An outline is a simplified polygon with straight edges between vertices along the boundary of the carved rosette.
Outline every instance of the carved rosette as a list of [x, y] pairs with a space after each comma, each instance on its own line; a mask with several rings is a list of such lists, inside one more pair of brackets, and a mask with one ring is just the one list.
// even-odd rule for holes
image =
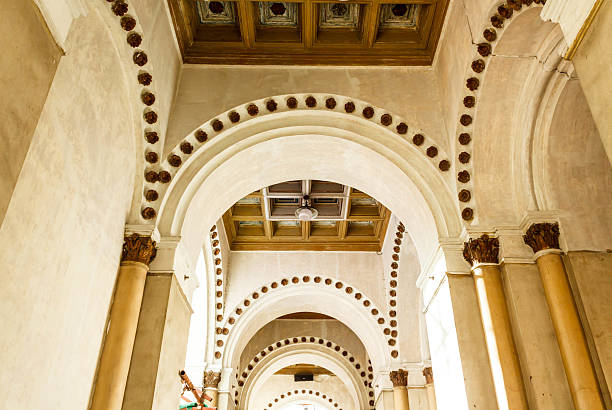
[[423, 376], [424, 376], [426, 380], [426, 384], [433, 384], [433, 374], [432, 367], [427, 367], [423, 369]]
[[392, 371], [390, 374], [390, 379], [393, 385], [393, 387], [405, 387], [407, 386], [408, 376], [408, 372], [402, 369], [398, 369], [397, 371]]
[[130, 236], [125, 238], [124, 240], [122, 256], [122, 262], [127, 261], [139, 262], [147, 265], [154, 260], [157, 251], [155, 242], [150, 237], [144, 236], [135, 233]]
[[531, 225], [524, 236], [524, 242], [532, 248], [535, 253], [545, 249], [560, 249], [559, 240], [560, 231], [557, 223], [539, 223]]
[[471, 239], [464, 244], [463, 257], [472, 265], [479, 263], [492, 263], [496, 264], [499, 263], [499, 242], [498, 238], [491, 238], [485, 234], [480, 237], [481, 238]]
[[203, 376], [203, 386], [206, 388], [217, 388], [220, 381], [221, 376], [220, 372], [215, 372], [211, 370], [212, 371], [206, 371]]

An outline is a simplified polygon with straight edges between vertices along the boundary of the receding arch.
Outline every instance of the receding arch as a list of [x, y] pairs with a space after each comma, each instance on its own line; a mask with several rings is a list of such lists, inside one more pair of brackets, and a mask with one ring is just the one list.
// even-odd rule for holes
[[335, 374], [344, 385], [353, 399], [353, 408], [358, 409], [362, 409], [367, 408], [367, 396], [366, 389], [360, 383], [359, 377], [355, 373], [355, 371], [333, 355], [316, 345], [306, 348], [303, 346], [295, 345], [275, 352], [247, 382], [244, 387], [243, 392], [239, 401], [240, 408], [250, 408], [253, 392], [257, 392], [262, 384], [272, 375], [283, 368], [296, 363], [303, 363], [316, 365], [324, 368]]
[[[281, 289], [262, 298], [243, 313], [235, 324], [226, 341], [222, 364], [224, 368], [236, 368], [242, 351], [254, 334], [265, 324], [281, 316], [296, 312], [297, 307], [301, 310], [325, 314], [342, 322], [354, 332], [363, 344], [375, 370], [381, 370], [389, 367], [389, 356], [384, 335], [379, 326], [363, 309], [356, 309], [356, 305], [347, 298], [339, 297], [336, 289], [308, 284], [302, 284], [298, 286], [291, 286]], [[334, 300], [333, 305], [328, 302]]]
[[[259, 353], [249, 362], [245, 368], [241, 369], [242, 373], [238, 375], [238, 384], [239, 390], [243, 390], [244, 383], [255, 373], [259, 370], [257, 366], [273, 357], [270, 353], [277, 353], [316, 346], [317, 350], [320, 349], [336, 357], [342, 361], [348, 360], [347, 369], [353, 369], [358, 373], [361, 378], [363, 385], [367, 390], [371, 389], [369, 380], [373, 377], [371, 372], [366, 372], [366, 366], [362, 366], [357, 360], [351, 361], [351, 358], [355, 359], [355, 355], [342, 349], [339, 345], [328, 340], [315, 337], [302, 336], [279, 341], [269, 346], [267, 350]], [[347, 352], [346, 357], [340, 350]]]

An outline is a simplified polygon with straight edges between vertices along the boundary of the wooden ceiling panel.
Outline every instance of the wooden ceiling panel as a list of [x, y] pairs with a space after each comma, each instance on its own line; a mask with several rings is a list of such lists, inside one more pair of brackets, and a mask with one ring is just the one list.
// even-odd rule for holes
[[[223, 219], [231, 250], [254, 250], [278, 251], [301, 250], [334, 251], [372, 251], [377, 252], [381, 250], [391, 212], [374, 199], [361, 192], [346, 186], [325, 181], [306, 180], [286, 182], [267, 187], [240, 200], [224, 214]], [[309, 195], [311, 204], [318, 212], [318, 216], [310, 221], [299, 221], [295, 214], [302, 201], [303, 195]]]
[[224, 1], [182, 0], [168, 0], [183, 59], [187, 63], [226, 64], [316, 65], [430, 65], [433, 59], [449, 0], [351, 0], [347, 1], [297, 0], [280, 2], [247, 0]]

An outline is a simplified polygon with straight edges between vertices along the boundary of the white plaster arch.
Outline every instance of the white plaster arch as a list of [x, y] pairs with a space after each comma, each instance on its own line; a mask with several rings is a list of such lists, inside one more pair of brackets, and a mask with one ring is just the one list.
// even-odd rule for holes
[[292, 313], [298, 310], [325, 314], [342, 322], [354, 332], [364, 345], [372, 363], [374, 370], [388, 369], [390, 363], [386, 340], [380, 326], [362, 309], [356, 309], [354, 303], [350, 302], [348, 298], [338, 297], [338, 290], [311, 284], [302, 284], [298, 286], [289, 286], [270, 293], [244, 312], [236, 322], [226, 340], [222, 362], [224, 368], [236, 368], [239, 362], [240, 354], [256, 332], [265, 324], [281, 316]]
[[440, 171], [424, 153], [423, 148], [416, 147], [412, 142], [388, 129], [363, 118], [334, 111], [298, 110], [265, 115], [230, 127], [211, 138], [202, 149], [198, 149], [186, 159], [163, 196], [157, 221], [161, 235], [182, 236], [191, 260], [205, 231], [239, 198], [264, 186], [292, 179], [316, 178], [347, 184], [372, 195], [401, 217], [418, 246], [421, 263], [427, 262], [437, 246], [439, 238], [457, 237], [461, 230], [456, 201], [451, 191], [452, 177], [449, 173]]
[[[325, 409], [328, 410], [334, 406], [330, 407], [330, 403], [324, 399], [314, 395], [306, 394], [299, 393], [279, 400], [279, 406], [284, 406], [279, 408], [282, 409], [298, 401], [302, 400], [306, 400], [317, 403]], [[273, 404], [273, 406], [268, 408], [272, 409], [276, 407], [276, 404]]]
[[[338, 353], [342, 357], [347, 358], [352, 367], [365, 373], [366, 367], [362, 367], [361, 363], [356, 359], [356, 355], [351, 354], [348, 350], [343, 349], [342, 346], [329, 340], [318, 337], [310, 336], [298, 336], [294, 337], [288, 337], [283, 339], [279, 339], [260, 352], [254, 355], [248, 363], [242, 369], [243, 373], [239, 374], [238, 381], [248, 378], [251, 373], [251, 370], [259, 363], [265, 360], [269, 356], [271, 352], [280, 350], [288, 346], [293, 346], [311, 344], [315, 344], [319, 346], [324, 347], [326, 351]], [[341, 350], [346, 352], [346, 356], [342, 354]], [[250, 371], [249, 366], [253, 366]], [[350, 361], [351, 356], [354, 360]], [[358, 363], [359, 367], [355, 367]], [[361, 377], [365, 379], [365, 375]], [[246, 377], [243, 376], [246, 372]]]
[[287, 346], [287, 349], [282, 349], [277, 352], [274, 352], [271, 356], [258, 370], [253, 372], [252, 376], [247, 380], [239, 400], [239, 409], [244, 408], [251, 408], [253, 395], [256, 392], [261, 390], [261, 385], [272, 375], [285, 367], [299, 363], [310, 364], [325, 368], [335, 374], [344, 384], [354, 401], [352, 404], [354, 409], [363, 409], [367, 408], [367, 393], [358, 376], [352, 368], [329, 352], [322, 349], [317, 345], [313, 344], [305, 349], [305, 346]]

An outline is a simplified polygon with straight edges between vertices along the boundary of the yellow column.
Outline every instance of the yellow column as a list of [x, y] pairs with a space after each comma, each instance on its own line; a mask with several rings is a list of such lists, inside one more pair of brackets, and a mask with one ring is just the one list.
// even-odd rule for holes
[[426, 380], [426, 389], [428, 400], [428, 406], [429, 410], [436, 410], [437, 408], [435, 392], [434, 386], [433, 375], [432, 367], [427, 367], [423, 369], [423, 375]]
[[91, 410], [121, 410], [129, 368], [143, 294], [145, 281], [148, 270], [148, 265], [155, 256], [156, 251], [154, 242], [148, 237], [143, 237], [136, 234], [124, 239], [122, 259], [119, 269], [115, 293], [110, 313], [108, 329], [104, 342], [94, 389]]
[[408, 372], [402, 369], [390, 372], [390, 378], [392, 382], [393, 386], [394, 410], [409, 410], [409, 400], [407, 388], [407, 384]]
[[598, 384], [585, 337], [574, 301], [564, 265], [560, 255], [559, 236], [558, 224], [542, 223], [531, 225], [524, 237], [525, 242], [533, 249], [544, 289], [545, 295], [558, 342], [568, 382], [576, 410], [603, 410], [604, 408]]
[[527, 401], [517, 352], [513, 338], [509, 315], [506, 303], [500, 269], [498, 263], [499, 243], [497, 238], [491, 238], [487, 235], [483, 235], [479, 238], [471, 240], [464, 245], [464, 257], [472, 266], [472, 270], [490, 364], [497, 401], [500, 410], [528, 409]]
[[203, 386], [204, 394], [208, 396], [210, 399], [213, 408], [218, 406], [218, 385], [220, 381], [220, 372], [206, 371], [203, 378]]

